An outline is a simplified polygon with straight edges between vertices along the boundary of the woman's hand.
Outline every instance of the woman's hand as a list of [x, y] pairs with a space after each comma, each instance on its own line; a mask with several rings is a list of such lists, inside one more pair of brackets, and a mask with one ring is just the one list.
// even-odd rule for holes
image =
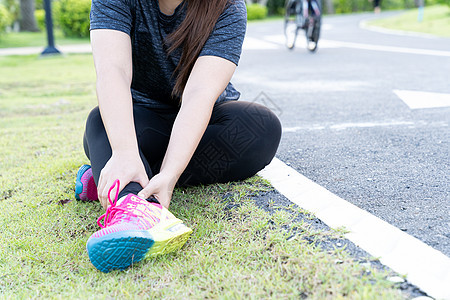
[[[141, 159], [139, 155], [125, 152], [113, 153], [113, 154], [101, 172], [98, 184], [98, 195], [102, 206], [106, 209], [110, 204], [108, 200], [108, 191], [117, 179], [120, 181], [120, 186], [119, 193], [129, 182], [137, 182], [143, 187], [147, 186], [148, 182], [149, 182], [148, 177]], [[115, 193], [111, 194], [115, 196]]]
[[153, 196], [159, 201], [161, 205], [167, 208], [169, 207], [174, 187], [177, 181], [176, 177], [170, 175], [165, 173], [159, 173], [150, 179], [149, 183], [146, 185], [144, 189], [139, 192], [138, 196], [144, 199], [146, 199]]

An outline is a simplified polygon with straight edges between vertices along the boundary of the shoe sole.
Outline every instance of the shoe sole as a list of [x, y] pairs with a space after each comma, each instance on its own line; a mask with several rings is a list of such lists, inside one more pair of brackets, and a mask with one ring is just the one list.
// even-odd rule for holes
[[175, 219], [155, 226], [149, 230], [133, 230], [111, 233], [99, 238], [90, 238], [87, 243], [87, 249], [89, 257], [93, 265], [100, 271], [107, 273], [113, 270], [123, 270], [134, 264], [139, 262], [144, 259], [173, 252], [181, 248], [186, 242], [193, 231], [183, 224], [181, 220]]
[[81, 200], [79, 195], [83, 192], [83, 183], [81, 182], [81, 178], [85, 172], [91, 168], [92, 167], [88, 165], [84, 165], [82, 166], [81, 166], [77, 173], [76, 181], [75, 186], [75, 197], [77, 200]]

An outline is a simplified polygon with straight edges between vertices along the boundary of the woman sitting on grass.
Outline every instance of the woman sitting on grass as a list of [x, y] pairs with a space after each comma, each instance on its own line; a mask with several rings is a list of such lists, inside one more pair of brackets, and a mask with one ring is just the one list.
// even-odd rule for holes
[[175, 185], [185, 186], [241, 180], [252, 176], [270, 162], [276, 153], [281, 134], [281, 126], [276, 116], [264, 106], [248, 102], [237, 101], [240, 95], [229, 82], [239, 61], [246, 27], [246, 8], [243, 0], [93, 0], [91, 11], [91, 40], [97, 76], [97, 94], [99, 106], [93, 109], [87, 119], [84, 140], [84, 149], [93, 166], [83, 165], [77, 173], [76, 197], [81, 200], [97, 200], [97, 195], [106, 212], [98, 221], [101, 230], [94, 233], [87, 242], [89, 258], [96, 268], [104, 272], [126, 268], [144, 258], [173, 251], [183, 246], [192, 231], [167, 210]]

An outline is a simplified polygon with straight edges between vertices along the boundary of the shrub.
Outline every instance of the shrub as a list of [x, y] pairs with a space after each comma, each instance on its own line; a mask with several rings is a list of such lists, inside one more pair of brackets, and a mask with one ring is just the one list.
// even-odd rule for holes
[[[372, 3], [367, 0], [335, 0], [333, 1], [335, 12], [338, 13], [348, 13], [360, 11], [366, 11], [371, 10], [373, 9], [372, 4]], [[387, 1], [388, 0], [383, 0], [383, 2]]]
[[274, 15], [283, 15], [284, 13], [285, 0], [268, 0], [267, 4], [268, 12], [269, 14]]
[[[0, 0], [0, 5], [3, 5], [9, 13], [10, 17], [9, 22], [10, 20], [10, 25], [19, 19], [20, 11], [20, 7], [19, 0]], [[2, 22], [1, 19], [0, 22]]]
[[91, 4], [91, 0], [60, 0], [57, 4], [57, 9], [55, 9], [55, 20], [57, 20], [59, 26], [63, 32], [65, 36], [76, 37], [89, 37], [89, 25], [90, 27], [89, 15]]
[[415, 1], [413, 0], [383, 0], [381, 3], [381, 8], [386, 10], [395, 9], [402, 9], [415, 7]]
[[35, 12], [35, 16], [37, 23], [38, 26], [40, 30], [45, 30], [46, 26], [45, 21], [45, 13], [44, 9], [36, 9]]
[[[36, 9], [35, 12], [35, 16], [38, 26], [40, 30], [45, 30], [46, 28], [46, 17], [45, 10], [43, 9]], [[59, 22], [58, 17], [59, 19], [59, 1], [52, 1], [52, 7], [51, 5], [52, 11], [52, 20], [53, 26], [54, 28], [59, 27]]]
[[450, 0], [425, 0], [425, 6], [428, 6], [441, 4], [450, 6]]
[[247, 19], [250, 20], [264, 19], [267, 15], [268, 12], [267, 7], [264, 6], [259, 4], [251, 4], [247, 6]]
[[0, 34], [4, 33], [5, 32], [7, 27], [10, 26], [13, 21], [13, 17], [4, 5], [0, 4]]
[[35, 6], [36, 10], [44, 9], [43, 2], [43, 0], [35, 0]]
[[[362, 11], [369, 11], [373, 9], [373, 3], [366, 0], [333, 0], [334, 9], [336, 13], [348, 13]], [[400, 9], [411, 8], [415, 6], [415, 0], [382, 0], [381, 5], [382, 10]], [[439, 0], [429, 0], [432, 1], [441, 1]]]
[[[336, 13], [347, 13], [363, 11], [369, 11], [373, 10], [373, 5], [372, 1], [366, 0], [332, 0], [334, 9]], [[417, 6], [418, 0], [382, 0], [381, 6], [383, 10], [400, 9], [407, 9], [412, 8]], [[274, 14], [283, 15], [284, 13], [284, 8], [285, 0], [268, 0], [267, 3], [268, 13], [272, 15]], [[434, 5], [439, 4], [446, 4], [450, 6], [450, 0], [424, 0], [426, 6]], [[327, 6], [325, 0], [318, 0], [322, 2], [322, 6], [324, 13], [331, 13], [327, 11]]]

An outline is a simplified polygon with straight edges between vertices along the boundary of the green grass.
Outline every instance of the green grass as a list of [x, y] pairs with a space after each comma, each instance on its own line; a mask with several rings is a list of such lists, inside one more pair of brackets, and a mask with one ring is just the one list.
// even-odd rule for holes
[[[343, 235], [341, 230], [317, 231], [297, 216], [304, 216], [305, 212], [292, 206], [287, 210], [277, 209], [271, 214], [255, 206], [252, 196], [272, 190], [259, 176], [242, 182], [176, 190], [172, 202], [171, 210], [195, 231], [184, 247], [176, 253], [140, 263], [123, 272], [100, 273], [91, 265], [84, 246], [90, 235], [97, 230], [96, 219], [103, 212], [99, 204], [73, 201], [74, 180], [78, 166], [88, 162], [83, 153], [81, 141], [86, 117], [90, 109], [95, 106], [95, 75], [90, 54], [40, 59], [35, 56], [0, 57], [0, 189], [0, 298], [100, 298], [229, 299], [252, 298], [297, 299], [307, 297], [311, 299], [403, 299], [398, 289], [385, 279], [388, 274], [359, 264], [342, 249], [323, 250], [319, 247], [320, 241]], [[277, 204], [271, 201], [270, 206], [274, 208]]]
[[368, 22], [369, 25], [377, 26], [389, 29], [406, 31], [424, 33], [444, 37], [450, 37], [450, 6], [444, 5], [434, 5], [436, 6], [425, 7], [422, 23], [418, 21], [418, 9], [412, 9], [402, 14], [392, 17], [375, 20]]
[[[47, 44], [47, 38], [46, 31], [39, 32], [13, 32], [1, 35], [0, 36], [0, 48], [30, 47], [45, 47]], [[70, 38], [64, 37], [61, 30], [55, 30], [54, 35], [56, 45], [80, 44], [85, 43], [89, 43], [89, 38]]]

